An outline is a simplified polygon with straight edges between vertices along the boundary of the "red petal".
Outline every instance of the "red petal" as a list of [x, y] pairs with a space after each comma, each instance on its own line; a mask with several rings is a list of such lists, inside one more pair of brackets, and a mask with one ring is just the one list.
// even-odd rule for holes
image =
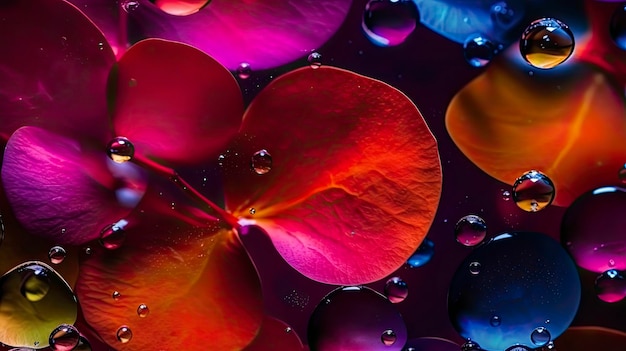
[[[229, 154], [242, 156], [243, 160], [227, 173], [225, 179], [227, 206], [236, 215], [251, 218], [268, 233], [277, 249], [294, 268], [312, 279], [333, 284], [358, 284], [378, 280], [389, 274], [403, 264], [419, 245], [429, 228], [437, 208], [441, 189], [441, 171], [436, 142], [416, 107], [404, 94], [384, 83], [337, 68], [325, 67], [315, 70], [307, 67], [287, 74], [276, 80], [258, 95], [245, 115], [240, 140], [234, 144]], [[259, 175], [250, 169], [250, 157], [259, 149], [266, 149], [274, 159], [270, 173]], [[249, 208], [255, 208], [256, 214], [250, 215]]]
[[597, 350], [608, 351], [621, 351], [626, 341], [626, 333], [602, 327], [592, 326], [587, 326], [583, 327], [572, 327], [568, 329], [554, 342], [559, 351]]
[[0, 47], [4, 48], [0, 62], [0, 81], [5, 82], [0, 97], [0, 109], [1, 113], [0, 134], [6, 139], [14, 131], [23, 125], [35, 125], [66, 134], [79, 132], [81, 136], [103, 138], [108, 132], [106, 113], [106, 80], [115, 58], [103, 35], [84, 15], [73, 6], [63, 1], [47, 0], [31, 1], [3, 0], [0, 32], [6, 33], [0, 37]]
[[232, 74], [213, 59], [195, 48], [183, 44], [155, 39], [149, 39], [136, 44], [127, 51], [120, 60], [115, 78], [111, 85], [115, 103], [113, 123], [115, 133], [128, 138], [133, 142], [138, 153], [170, 162], [179, 163], [193, 163], [215, 154], [236, 132], [241, 122], [243, 107], [242, 96]]
[[[135, 170], [132, 164], [118, 165], [107, 159], [104, 152], [94, 153], [84, 149], [76, 142], [70, 139], [36, 127], [22, 127], [13, 134], [6, 146], [2, 168], [2, 178], [7, 197], [18, 220], [29, 232], [46, 238], [60, 244], [81, 244], [97, 238], [104, 227], [121, 219], [129, 213], [143, 193], [145, 186], [140, 177], [133, 179]], [[127, 194], [126, 190], [130, 191], [136, 198], [122, 206]], [[112, 174], [107, 165], [122, 173], [117, 176]]]
[[298, 336], [287, 324], [275, 318], [266, 315], [258, 335], [250, 345], [243, 350], [246, 351], [274, 351], [278, 350], [299, 351], [303, 350], [303, 345]]

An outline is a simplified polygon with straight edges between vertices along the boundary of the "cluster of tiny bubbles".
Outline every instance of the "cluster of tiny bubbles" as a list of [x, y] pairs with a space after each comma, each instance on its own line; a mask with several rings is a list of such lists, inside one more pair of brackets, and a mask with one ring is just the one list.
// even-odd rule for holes
[[59, 246], [54, 246], [49, 250], [48, 255], [48, 257], [51, 263], [55, 264], [59, 264], [63, 262], [67, 255], [66, 251], [63, 247]]
[[127, 326], [122, 326], [120, 327], [119, 327], [116, 333], [116, 337], [119, 342], [123, 343], [127, 343], [131, 341], [133, 335], [131, 329]]
[[369, 288], [360, 286], [348, 286], [338, 288], [330, 292], [316, 307], [309, 320], [307, 332], [308, 343], [311, 351], [367, 350], [372, 351], [401, 351], [407, 340], [407, 330], [402, 317], [392, 303], [384, 296]]
[[568, 207], [563, 216], [560, 233], [561, 242], [581, 268], [598, 273], [602, 273], [608, 270], [626, 270], [626, 257], [623, 253], [626, 248], [626, 238], [623, 234], [623, 229], [626, 225], [626, 189], [612, 186], [598, 188], [581, 195]]
[[531, 332], [531, 336], [530, 336], [532, 343], [536, 346], [543, 346], [548, 344], [551, 340], [551, 335], [547, 328], [543, 327], [537, 327]]
[[197, 12], [209, 4], [211, 0], [197, 0], [193, 1], [185, 0], [150, 0], [150, 2], [154, 4], [162, 11], [170, 15], [179, 16], [186, 16], [191, 15]]
[[608, 270], [597, 277], [595, 281], [595, 291], [598, 298], [603, 301], [610, 303], [621, 301], [626, 297], [626, 280], [620, 272], [616, 270]]
[[271, 170], [272, 166], [272, 157], [268, 151], [263, 149], [254, 153], [251, 158], [251, 167], [253, 171], [257, 174], [262, 175], [267, 174]]
[[114, 291], [111, 295], [113, 299], [114, 300], [116, 301], [120, 299], [121, 297], [121, 293], [118, 291]]
[[150, 311], [147, 305], [142, 303], [142, 304], [139, 305], [137, 309], [137, 313], [139, 317], [143, 318], [147, 317], [150, 312]]
[[507, 28], [513, 24], [515, 14], [514, 10], [510, 7], [508, 3], [504, 1], [500, 1], [493, 4], [490, 9], [490, 13], [491, 19], [494, 25], [501, 28]]
[[610, 23], [609, 30], [611, 37], [617, 46], [622, 50], [626, 50], [626, 4], [622, 4], [617, 7], [612, 16]]
[[57, 327], [50, 333], [49, 340], [49, 345], [52, 350], [61, 351], [69, 351], [73, 350], [78, 346], [80, 339], [80, 334], [78, 330], [73, 325], [67, 324], [62, 324]]
[[368, 39], [375, 45], [384, 47], [395, 46], [404, 42], [415, 29], [420, 20], [420, 14], [416, 4], [413, 0], [369, 0], [365, 7], [362, 20], [362, 29]]
[[117, 163], [123, 163], [128, 161], [132, 159], [134, 155], [135, 149], [133, 144], [125, 137], [119, 136], [112, 139], [107, 145], [107, 154], [111, 160]]
[[498, 52], [498, 46], [485, 36], [480, 34], [470, 35], [463, 43], [463, 51], [465, 59], [469, 64], [470, 66], [479, 68], [487, 65]]
[[513, 199], [517, 206], [522, 209], [529, 212], [536, 212], [542, 210], [552, 203], [555, 196], [555, 188], [553, 182], [544, 174], [535, 170], [531, 170], [526, 172], [514, 182], [512, 195]]
[[434, 242], [426, 237], [418, 248], [410, 257], [407, 261], [407, 265], [412, 268], [420, 267], [428, 263], [432, 258], [434, 254]]
[[309, 64], [311, 68], [316, 69], [318, 69], [322, 64], [322, 56], [320, 53], [316, 52], [311, 52], [313, 53], [309, 54], [307, 59]]
[[243, 80], [247, 79], [251, 76], [252, 70], [250, 64], [246, 62], [243, 62], [237, 67], [236, 72], [238, 77]]
[[456, 224], [454, 230], [456, 241], [465, 246], [472, 247], [482, 243], [486, 236], [487, 232], [487, 226], [484, 220], [480, 217], [476, 215], [466, 215], [460, 219]]
[[[501, 234], [471, 251], [455, 272], [448, 291], [448, 313], [453, 326], [463, 338], [470, 339], [478, 343], [486, 350], [504, 350], [513, 345], [536, 345], [531, 336], [533, 330], [539, 326], [544, 326], [549, 319], [551, 337], [556, 338], [568, 328], [577, 312], [581, 295], [580, 281], [577, 268], [568, 254], [559, 243], [547, 235], [533, 232], [511, 232]], [[475, 262], [480, 262], [480, 271], [477, 275], [469, 267]]]
[[480, 345], [470, 339], [468, 339], [461, 347], [461, 351], [481, 351]]
[[115, 223], [108, 225], [101, 231], [100, 235], [99, 242], [101, 246], [108, 250], [114, 250], [120, 248], [125, 240], [126, 234], [124, 229], [129, 222], [123, 219]]
[[622, 184], [626, 184], [626, 164], [625, 164], [619, 169], [618, 173], [618, 177], [620, 181]]
[[520, 40], [520, 51], [523, 58], [534, 67], [542, 69], [549, 69], [557, 66], [564, 62], [570, 57], [574, 50], [575, 43], [573, 34], [569, 27], [565, 23], [553, 18], [542, 18], [532, 22], [524, 31]]
[[130, 0], [126, 0], [121, 3], [122, 8], [127, 12], [129, 13], [136, 10], [139, 6], [140, 5], [139, 1]]
[[408, 286], [406, 282], [399, 277], [393, 277], [388, 279], [385, 285], [384, 289], [384, 293], [388, 300], [394, 303], [398, 303], [404, 301], [408, 295]]

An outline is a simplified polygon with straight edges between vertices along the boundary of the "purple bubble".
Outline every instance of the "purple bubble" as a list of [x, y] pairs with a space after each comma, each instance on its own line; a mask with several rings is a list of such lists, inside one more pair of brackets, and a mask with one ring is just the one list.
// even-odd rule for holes
[[415, 3], [411, 0], [370, 0], [365, 7], [362, 24], [362, 28], [368, 39], [377, 46], [395, 46], [404, 42], [407, 38], [415, 29], [419, 20], [419, 12]]

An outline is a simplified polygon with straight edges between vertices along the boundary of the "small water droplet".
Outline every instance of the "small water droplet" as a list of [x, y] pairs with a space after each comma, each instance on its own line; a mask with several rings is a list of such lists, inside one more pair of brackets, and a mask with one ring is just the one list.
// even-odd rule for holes
[[251, 159], [251, 167], [257, 174], [262, 175], [267, 173], [271, 170], [272, 166], [272, 158], [265, 148], [254, 153]]
[[479, 244], [486, 238], [487, 227], [485, 221], [481, 217], [474, 215], [466, 215], [457, 222], [455, 226], [455, 237], [458, 242], [465, 246], [471, 247]]
[[112, 296], [113, 300], [117, 300], [116, 301], [120, 299], [121, 295], [122, 294], [118, 291], [114, 291], [112, 294]]
[[617, 46], [623, 50], [626, 50], [626, 5], [621, 3], [615, 10], [612, 16], [610, 21], [609, 30], [611, 37]]
[[49, 250], [48, 255], [50, 261], [54, 264], [59, 264], [63, 262], [66, 256], [66, 251], [63, 247], [59, 246], [54, 246]]
[[490, 325], [494, 327], [497, 327], [501, 325], [501, 320], [499, 316], [495, 315], [491, 317], [490, 321]]
[[473, 67], [484, 67], [492, 60], [497, 51], [497, 46], [489, 39], [482, 35], [475, 34], [466, 39], [463, 45], [464, 56], [466, 61]]
[[626, 280], [618, 270], [608, 270], [597, 277], [595, 281], [595, 290], [596, 294], [600, 300], [610, 303], [621, 301], [626, 297]]
[[537, 327], [532, 331], [531, 336], [531, 340], [535, 345], [539, 346], [543, 346], [547, 344], [551, 339], [551, 336], [547, 328], [543, 327]]
[[69, 351], [74, 350], [79, 343], [80, 338], [80, 334], [77, 329], [73, 326], [68, 324], [62, 324], [55, 328], [51, 333], [49, 337], [49, 345], [52, 350], [63, 351]]
[[554, 18], [544, 18], [533, 21], [525, 30], [520, 40], [520, 51], [524, 59], [533, 66], [537, 68], [546, 69], [554, 68], [568, 59], [574, 51], [574, 35], [566, 24]]
[[100, 42], [99, 41], [98, 46], [99, 50], [102, 51], [104, 50], [104, 43]]
[[511, 194], [510, 192], [505, 190], [506, 191], [502, 191], [502, 197], [504, 201], [509, 201], [511, 198]]
[[243, 62], [238, 67], [236, 71], [237, 75], [240, 79], [248, 79], [251, 75], [252, 72], [250, 64]]
[[469, 264], [469, 270], [472, 275], [477, 275], [480, 273], [481, 265], [479, 262], [474, 261]]
[[555, 190], [554, 185], [548, 177], [539, 171], [532, 170], [525, 173], [514, 182], [512, 196], [517, 206], [526, 211], [531, 212], [536, 212], [543, 209], [551, 204], [555, 196]]
[[209, 4], [211, 0], [197, 0], [193, 1], [185, 0], [150, 0], [150, 2], [154, 4], [162, 11], [168, 14], [176, 16], [187, 16], [196, 13]]
[[416, 4], [411, 0], [370, 0], [366, 5], [364, 11], [361, 25], [363, 31], [368, 39], [375, 45], [384, 47], [395, 46], [403, 43], [414, 31], [420, 19], [420, 15]]
[[109, 250], [114, 250], [120, 248], [125, 240], [126, 234], [124, 229], [128, 222], [123, 219], [122, 220], [107, 226], [101, 231], [100, 236], [99, 243], [105, 248]]
[[434, 254], [434, 242], [427, 238], [425, 238], [421, 244], [415, 252], [411, 256], [407, 261], [407, 265], [412, 268], [420, 267], [428, 263], [432, 258]]
[[45, 267], [34, 264], [27, 267], [24, 274], [20, 288], [20, 292], [28, 301], [35, 302], [42, 300], [46, 296], [50, 289], [50, 280], [48, 276], [48, 271]]
[[608, 264], [609, 267], [614, 267], [615, 265], [615, 261], [613, 259], [609, 259]]
[[291, 333], [292, 332], [292, 328], [290, 327], [286, 327], [285, 330], [286, 333]]
[[90, 255], [92, 254], [92, 250], [91, 247], [85, 247], [83, 251], [84, 251], [84, 254], [89, 256]]
[[254, 208], [250, 208], [249, 211], [250, 214], [253, 215], [256, 213], [256, 209]]
[[547, 350], [551, 350], [555, 349], [555, 345], [553, 341], [549, 341], [546, 345], [547, 346], [545, 346]]
[[381, 336], [381, 340], [384, 345], [389, 346], [390, 346], [396, 343], [397, 337], [394, 331], [389, 329], [383, 332]]
[[143, 318], [147, 317], [150, 311], [149, 310], [148, 306], [145, 304], [140, 304], [137, 309], [137, 312], [138, 316]]
[[322, 64], [322, 56], [320, 53], [316, 52], [312, 52], [308, 57], [308, 61], [311, 68], [315, 69], [319, 68]]
[[404, 301], [408, 294], [408, 286], [405, 281], [398, 277], [393, 277], [386, 281], [384, 290], [385, 296], [393, 303], [398, 303]]
[[128, 343], [132, 338], [132, 333], [131, 329], [127, 326], [123, 326], [118, 329], [116, 334], [117, 340], [121, 342], [122, 343]]
[[134, 155], [135, 150], [134, 146], [128, 139], [124, 137], [119, 136], [114, 138], [108, 143], [107, 148], [107, 154], [114, 162], [119, 163], [123, 163], [131, 160]]
[[136, 10], [139, 6], [139, 1], [135, 1], [130, 0], [126, 1], [123, 1], [122, 3], [122, 7], [125, 11], [129, 13]]
[[514, 10], [504, 1], [499, 1], [492, 5], [490, 10], [490, 14], [492, 22], [497, 26], [501, 28], [508, 28], [512, 24], [515, 14]]

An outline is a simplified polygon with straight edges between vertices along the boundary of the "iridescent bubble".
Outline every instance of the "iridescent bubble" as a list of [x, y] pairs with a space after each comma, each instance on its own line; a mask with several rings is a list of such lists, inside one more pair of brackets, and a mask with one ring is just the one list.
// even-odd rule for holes
[[254, 171], [256, 173], [260, 175], [267, 174], [271, 170], [272, 166], [272, 157], [267, 150], [263, 149], [254, 153], [251, 159], [251, 167]]
[[319, 68], [322, 64], [322, 56], [320, 53], [316, 52], [312, 52], [308, 57], [307, 59], [311, 68], [315, 69]]
[[573, 52], [575, 44], [574, 39], [574, 35], [566, 24], [554, 18], [543, 18], [534, 21], [526, 28], [522, 35], [520, 42], [520, 51], [524, 59], [533, 66], [537, 68], [544, 69], [554, 68], [568, 59]]
[[148, 306], [145, 304], [140, 304], [137, 309], [137, 312], [138, 316], [143, 318], [147, 317], [150, 311], [149, 310]]
[[383, 332], [381, 336], [381, 341], [384, 345], [389, 346], [394, 345], [397, 339], [397, 338], [396, 334], [391, 330], [388, 329]]
[[[568, 328], [577, 312], [580, 300], [581, 290], [577, 268], [565, 250], [555, 240], [544, 234], [529, 232], [513, 232], [499, 235], [483, 245], [473, 250], [460, 265], [453, 277], [448, 294], [448, 312], [453, 325], [462, 337], [477, 342], [486, 350], [504, 350], [513, 345], [534, 345], [531, 339], [531, 332], [549, 320], [551, 337], [556, 338]], [[472, 274], [467, 267], [473, 262], [481, 262], [480, 274]], [[500, 326], [495, 328], [490, 324], [494, 314], [500, 318]]]
[[594, 272], [601, 273], [613, 269], [621, 271], [626, 270], [626, 237], [622, 231], [626, 226], [626, 189], [615, 187], [602, 187], [586, 193], [577, 198], [566, 210], [561, 223], [561, 242], [567, 249], [580, 267]]
[[512, 196], [517, 206], [526, 211], [531, 212], [536, 212], [543, 209], [551, 204], [555, 196], [555, 190], [554, 185], [548, 177], [539, 171], [532, 170], [525, 173], [514, 182]]
[[408, 294], [408, 286], [405, 281], [398, 277], [393, 277], [386, 281], [384, 290], [385, 296], [393, 303], [398, 303], [404, 301]]
[[117, 330], [116, 335], [116, 337], [119, 342], [123, 343], [127, 343], [131, 341], [132, 337], [132, 333], [131, 329], [127, 326], [122, 326]]
[[595, 292], [599, 299], [606, 302], [613, 303], [623, 300], [626, 295], [626, 281], [620, 272], [613, 270], [608, 270], [597, 277], [595, 281]]
[[617, 7], [612, 16], [609, 27], [609, 30], [611, 37], [617, 46], [623, 50], [626, 50], [626, 5], [621, 5]]
[[469, 272], [473, 275], [477, 275], [479, 274], [481, 269], [481, 265], [479, 262], [475, 261], [474, 262], [470, 262], [468, 268], [469, 266]]
[[532, 332], [530, 337], [533, 344], [537, 346], [543, 346], [549, 343], [551, 339], [551, 335], [547, 328], [543, 327], [536, 327]]
[[150, 2], [157, 6], [160, 10], [168, 14], [178, 16], [187, 16], [193, 14], [197, 12], [210, 3], [210, 0], [150, 0]]
[[465, 246], [471, 247], [480, 244], [485, 239], [487, 228], [485, 221], [481, 217], [474, 215], [466, 215], [457, 222], [455, 226], [455, 237], [458, 242]]
[[128, 221], [122, 219], [122, 220], [107, 226], [101, 231], [100, 236], [99, 243], [105, 248], [109, 250], [114, 250], [120, 248], [125, 240], [126, 234], [124, 229], [128, 223]]
[[472, 35], [466, 39], [463, 45], [463, 49], [465, 60], [473, 67], [484, 67], [492, 60], [497, 51], [497, 46], [489, 39], [482, 35], [476, 34], [477, 35]]
[[490, 10], [490, 14], [493, 24], [501, 28], [508, 28], [514, 23], [515, 15], [514, 10], [510, 7], [508, 3], [504, 1], [499, 1], [492, 5]]
[[59, 264], [63, 262], [67, 255], [66, 251], [63, 247], [59, 246], [54, 246], [49, 250], [48, 255], [50, 261], [54, 264]]
[[366, 36], [373, 44], [385, 47], [398, 45], [404, 42], [410, 34], [414, 31], [418, 24], [420, 15], [416, 4], [411, 0], [370, 0], [365, 7], [362, 22], [362, 28]]
[[[402, 318], [393, 304], [382, 295], [366, 287], [343, 287], [334, 290], [326, 296], [314, 311], [309, 320], [307, 336], [311, 351], [331, 351], [354, 350], [383, 351], [401, 351], [407, 339], [407, 330]], [[396, 338], [394, 344], [386, 345], [382, 341], [381, 335], [388, 330], [392, 331]]]
[[63, 351], [69, 351], [74, 350], [79, 343], [80, 338], [80, 334], [76, 328], [73, 325], [65, 324], [60, 325], [51, 332], [49, 338], [49, 345], [52, 350]]
[[111, 160], [117, 163], [123, 163], [128, 161], [132, 159], [134, 155], [135, 149], [133, 144], [128, 139], [124, 137], [119, 136], [112, 139], [107, 145], [107, 154]]
[[237, 69], [237, 76], [241, 79], [247, 79], [251, 76], [252, 70], [250, 64], [244, 62], [242, 63], [241, 63]]
[[415, 268], [420, 267], [428, 263], [432, 258], [434, 254], [434, 244], [429, 238], [425, 238], [421, 244], [415, 252], [411, 256], [408, 260], [407, 263], [411, 268]]

